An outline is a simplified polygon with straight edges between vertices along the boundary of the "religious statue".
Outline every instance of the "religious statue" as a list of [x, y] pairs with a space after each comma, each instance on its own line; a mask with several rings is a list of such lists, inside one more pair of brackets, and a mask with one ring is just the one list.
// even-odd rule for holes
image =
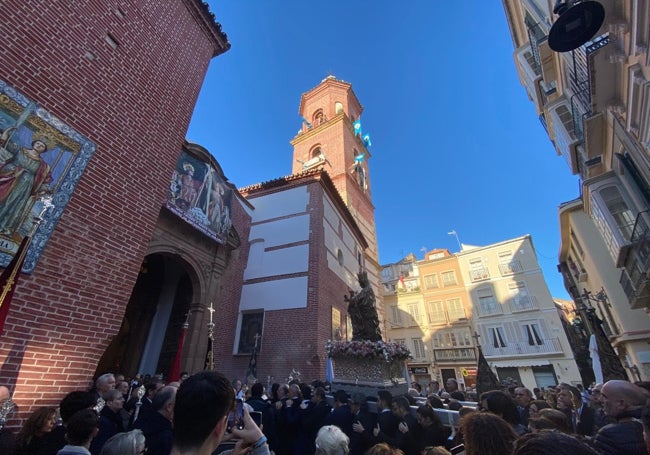
[[352, 341], [359, 341], [365, 340], [374, 341], [380, 341], [382, 340], [377, 311], [375, 304], [375, 294], [369, 282], [366, 272], [358, 272], [358, 279], [361, 290], [357, 293], [350, 291], [349, 296], [345, 295], [344, 299], [348, 304], [348, 313], [350, 317], [352, 325]]

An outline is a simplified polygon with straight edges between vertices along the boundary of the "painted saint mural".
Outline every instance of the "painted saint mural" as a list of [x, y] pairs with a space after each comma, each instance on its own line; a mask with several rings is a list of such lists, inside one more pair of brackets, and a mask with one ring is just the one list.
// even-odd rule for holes
[[43, 196], [51, 196], [54, 207], [46, 213], [44, 220], [34, 234], [23, 268], [23, 272], [31, 272], [64, 209], [96, 146], [84, 137], [0, 79], [0, 266], [7, 266], [24, 237], [29, 234], [34, 224], [34, 218], [41, 212]]
[[207, 235], [223, 244], [227, 239], [228, 234], [232, 225], [231, 212], [232, 189], [227, 185], [218, 171], [211, 165], [185, 152], [182, 152], [172, 176], [166, 205], [170, 210]]

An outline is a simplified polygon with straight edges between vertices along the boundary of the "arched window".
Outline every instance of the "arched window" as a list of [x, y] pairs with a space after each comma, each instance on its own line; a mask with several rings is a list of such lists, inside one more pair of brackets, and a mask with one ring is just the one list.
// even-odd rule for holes
[[339, 114], [339, 113], [343, 112], [343, 104], [340, 102], [335, 102], [335, 114]]
[[315, 127], [319, 126], [320, 125], [325, 122], [325, 117], [322, 109], [319, 109], [314, 113], [312, 122]]
[[320, 156], [322, 153], [322, 151], [319, 145], [317, 145], [311, 150], [310, 154], [310, 158], [314, 158]]

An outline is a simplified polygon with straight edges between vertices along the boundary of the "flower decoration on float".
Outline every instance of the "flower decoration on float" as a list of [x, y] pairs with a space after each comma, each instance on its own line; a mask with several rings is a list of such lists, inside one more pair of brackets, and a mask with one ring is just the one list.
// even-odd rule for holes
[[341, 357], [368, 358], [382, 358], [387, 362], [391, 362], [395, 360], [405, 360], [412, 359], [411, 353], [405, 345], [396, 342], [372, 341], [367, 340], [357, 341], [336, 341], [328, 340], [325, 345], [327, 356], [332, 358]]

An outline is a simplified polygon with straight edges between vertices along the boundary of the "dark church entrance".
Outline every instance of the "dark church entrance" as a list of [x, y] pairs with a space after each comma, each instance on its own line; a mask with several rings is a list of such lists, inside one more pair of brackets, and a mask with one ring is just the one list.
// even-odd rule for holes
[[128, 377], [133, 377], [138, 373], [154, 375], [160, 373], [166, 377], [171, 367], [177, 348], [180, 334], [190, 308], [193, 294], [192, 283], [186, 268], [187, 264], [176, 256], [169, 254], [153, 254], [146, 257], [142, 264], [140, 272], [129, 301], [120, 330], [104, 353], [98, 365], [96, 376], [105, 372], [122, 373]]

